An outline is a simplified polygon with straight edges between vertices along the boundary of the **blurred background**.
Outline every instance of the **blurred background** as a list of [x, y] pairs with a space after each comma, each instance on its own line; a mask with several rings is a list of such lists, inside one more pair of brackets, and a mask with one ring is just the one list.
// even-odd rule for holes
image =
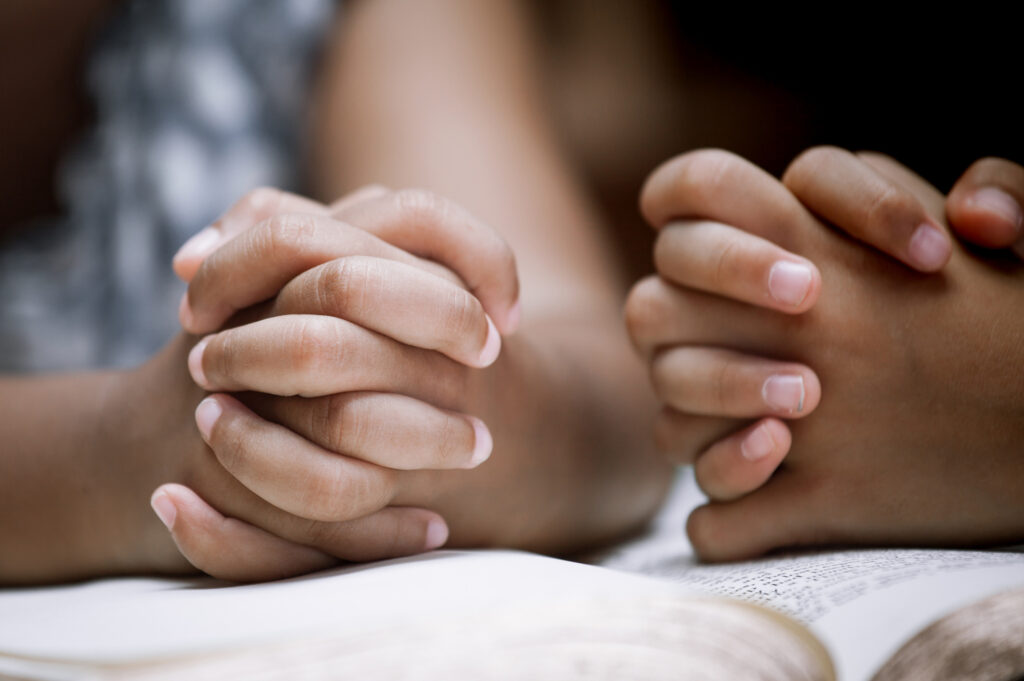
[[[0, 123], [2, 198], [0, 202], [0, 372], [134, 365], [146, 358], [177, 330], [176, 305], [183, 288], [170, 271], [170, 258], [179, 246], [251, 188], [268, 184], [309, 194], [308, 155], [317, 146], [309, 124], [320, 58], [332, 40], [340, 40], [348, 3], [319, 0], [16, 0], [0, 5]], [[659, 162], [690, 148], [717, 146], [736, 151], [778, 175], [800, 150], [822, 143], [889, 153], [946, 191], [971, 162], [988, 154], [1024, 162], [1024, 139], [1014, 101], [1020, 82], [1019, 41], [1011, 22], [978, 13], [903, 16], [868, 6], [837, 8], [830, 19], [780, 7], [727, 8], [666, 0], [521, 0], [533, 15], [539, 71], [553, 126], [564, 150], [602, 210], [632, 279], [650, 270], [651, 234], [637, 216], [636, 198], [644, 178]], [[361, 2], [503, 2], [516, 0], [357, 0]]]
[[249, 189], [265, 185], [301, 190], [309, 84], [323, 37], [331, 26], [335, 4], [329, 0], [154, 0], [68, 3], [47, 1], [6, 3], [2, 11], [0, 78], [7, 103], [2, 115], [4, 200], [0, 206], [0, 371], [28, 371], [133, 365], [147, 358], [178, 330], [177, 304], [184, 288], [170, 270], [170, 258], [189, 236], [211, 222]]

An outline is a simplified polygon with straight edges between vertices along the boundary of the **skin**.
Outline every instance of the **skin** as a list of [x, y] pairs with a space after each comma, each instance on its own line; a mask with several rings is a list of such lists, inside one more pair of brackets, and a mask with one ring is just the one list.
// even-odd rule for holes
[[[602, 381], [633, 395], [630, 405], [644, 404], [642, 373], [626, 352], [619, 329], [614, 269], [593, 229], [593, 212], [581, 197], [571, 173], [560, 164], [538, 110], [540, 96], [531, 89], [531, 64], [520, 57], [530, 52], [507, 41], [523, 41], [522, 16], [512, 6], [481, 9], [443, 3], [424, 11], [396, 3], [373, 3], [346, 17], [347, 35], [337, 42], [342, 52], [327, 57], [323, 98], [325, 149], [342, 144], [346, 153], [323, 156], [322, 178], [336, 177], [332, 187], [369, 180], [423, 186], [478, 205], [480, 214], [502, 229], [517, 255], [526, 314], [520, 334], [504, 340], [502, 354], [485, 386], [493, 407], [472, 387], [458, 392], [462, 398], [486, 405], [474, 409], [493, 432], [496, 453], [472, 485], [450, 485], [440, 476], [417, 476], [410, 485], [419, 494], [440, 500], [456, 544], [526, 546], [548, 551], [581, 548], [634, 525], [653, 509], [667, 482], [666, 469], [649, 453], [625, 462], [622, 455], [636, 439], [637, 411], [625, 410], [603, 398]], [[445, 96], [426, 98], [414, 117], [395, 118], [392, 113], [421, 87], [420, 69], [453, 75], [441, 83]], [[501, 81], [524, 97], [508, 99], [497, 110], [481, 92]], [[446, 32], [444, 42], [431, 39], [450, 23], [464, 23], [472, 37], [463, 46]], [[482, 48], [478, 36], [501, 34], [501, 40], [488, 42], [487, 57], [466, 58], [466, 50]], [[468, 130], [480, 136], [473, 145], [438, 145], [438, 140], [457, 139]], [[567, 260], [557, 252], [561, 243], [573, 243], [576, 256]], [[545, 455], [552, 465], [541, 469], [521, 463]], [[510, 505], [496, 503], [498, 489], [516, 494]], [[507, 159], [501, 167], [483, 161], [484, 154]], [[545, 539], [554, 533], [569, 540], [559, 546]], [[608, 368], [596, 381], [587, 366]], [[491, 310], [496, 324], [502, 326], [503, 313]], [[380, 71], [392, 74], [388, 79], [367, 78]], [[609, 429], [594, 429], [592, 423], [608, 423]]]
[[[643, 303], [664, 313], [633, 333], [646, 345], [725, 346], [753, 361], [757, 355], [790, 360], [812, 367], [826, 389], [815, 414], [789, 424], [793, 447], [780, 468], [763, 486], [735, 501], [715, 501], [693, 513], [687, 528], [700, 555], [711, 560], [738, 559], [783, 546], [822, 544], [968, 545], [1015, 542], [1024, 537], [1024, 511], [1018, 495], [1024, 464], [1019, 445], [1024, 429], [1024, 377], [1018, 343], [1024, 323], [1019, 317], [1024, 270], [1014, 263], [998, 266], [974, 256], [954, 242], [942, 274], [917, 274], [893, 259], [826, 228], [821, 218], [857, 236], [899, 233], [881, 226], [929, 223], [945, 232], [946, 197], [891, 159], [824, 148], [805, 153], [790, 166], [781, 183], [736, 156], [710, 151], [688, 154], [658, 170], [647, 185], [643, 202], [649, 215], [697, 216], [723, 225], [728, 237], [685, 257], [726, 263], [764, 288], [772, 261], [786, 252], [808, 258], [820, 271], [821, 289], [811, 309], [795, 315], [748, 305], [758, 293], [753, 285], [741, 297], [710, 276], [682, 288], [640, 290]], [[678, 247], [700, 246], [697, 240], [681, 240]], [[688, 377], [678, 373], [669, 379], [685, 383]]]
[[[745, 372], [747, 384], [736, 387], [731, 391], [689, 395], [671, 394], [671, 382], [659, 378], [680, 370], [680, 365], [693, 368], [708, 365], [707, 357], [693, 356], [680, 358], [681, 352], [660, 354], [652, 371], [656, 392], [676, 408], [688, 409], [687, 400], [700, 405], [701, 416], [738, 416], [774, 413], [789, 417], [807, 415], [815, 408], [820, 390], [813, 372], [801, 365], [764, 367], [763, 363], [747, 362], [749, 370], [736, 372], [742, 379]], [[789, 447], [788, 432], [778, 419], [769, 418], [708, 447], [707, 452], [698, 459], [698, 476], [715, 499], [724, 500], [735, 498], [760, 484]], [[772, 379], [781, 377], [791, 385], [795, 378], [800, 384], [799, 406], [778, 404], [779, 390], [769, 390], [767, 386]], [[934, 270], [943, 265], [948, 255], [948, 250], [927, 261], [920, 258], [904, 244], [904, 252], [895, 253], [911, 264]], [[807, 294], [789, 312], [800, 312], [802, 306], [813, 304], [817, 284], [811, 267], [811, 284]], [[701, 424], [707, 433], [713, 426], [718, 437], [722, 435], [724, 422], [703, 418]], [[380, 147], [386, 147], [390, 140], [369, 138], [379, 146], [367, 161], [371, 164], [380, 157]], [[866, 240], [880, 240], [887, 233], [878, 231], [859, 234]], [[659, 439], [663, 442], [672, 437], [671, 428], [661, 426]], [[442, 129], [446, 122], [457, 118], [449, 116], [437, 121], [433, 129]], [[464, 179], [478, 188], [475, 197], [480, 195], [480, 177]], [[721, 366], [734, 366], [734, 358], [719, 358]], [[433, 174], [448, 175], [439, 168], [431, 168]], [[458, 92], [452, 91], [454, 103], [459, 104]], [[522, 233], [521, 229], [506, 232], [512, 235]], [[932, 223], [933, 234], [942, 232]], [[347, 107], [352, 100], [343, 100], [342, 105]], [[355, 74], [356, 79], [365, 76], [364, 72]], [[408, 159], [403, 159], [403, 165], [408, 168]], [[671, 247], [661, 251], [672, 253]], [[678, 426], [678, 410], [674, 425]], [[478, 82], [478, 89], [487, 86]], [[720, 395], [732, 395], [722, 400]], [[454, 68], [454, 64], [447, 63], [448, 68]], [[476, 200], [468, 195], [466, 200]], [[660, 269], [670, 269], [669, 264]], [[892, 245], [899, 245], [899, 238]], [[789, 260], [796, 262], [796, 255]], [[943, 244], [948, 249], [948, 240]], [[691, 416], [690, 425], [695, 425]], [[716, 403], [714, 396], [720, 396]]]
[[[757, 423], [701, 451], [702, 417], [716, 403], [740, 416], [754, 416], [758, 397], [766, 397], [763, 381], [784, 368], [764, 359], [720, 349], [676, 348], [666, 353], [649, 346], [644, 339], [645, 316], [665, 314], [645, 303], [668, 284], [689, 287], [765, 308], [797, 315], [813, 307], [820, 293], [820, 274], [811, 262], [764, 239], [731, 226], [706, 220], [677, 219], [673, 202], [665, 199], [673, 194], [707, 191], [711, 184], [689, 169], [734, 163], [727, 153], [705, 152], [683, 156], [664, 164], [648, 181], [640, 203], [650, 223], [661, 230], [655, 248], [655, 264], [661, 278], [648, 278], [635, 287], [625, 311], [635, 344], [649, 359], [656, 351], [660, 359], [651, 362], [653, 387], [660, 397], [675, 396], [675, 403], [667, 398], [654, 433], [660, 449], [678, 462], [695, 463], [698, 482], [714, 501], [733, 500], [765, 483], [782, 459], [793, 437], [783, 421], [765, 419], [766, 430], [754, 436]], [[835, 227], [914, 268], [909, 243], [918, 227], [926, 224], [938, 239], [937, 257], [917, 268], [926, 273], [949, 259], [949, 236], [917, 197], [934, 191], [921, 179], [888, 157], [869, 153], [858, 154], [861, 163], [851, 163], [849, 153], [824, 147], [809, 150], [793, 162], [782, 179], [810, 209], [829, 217]], [[972, 163], [944, 201], [950, 229], [962, 240], [988, 248], [1007, 248], [1019, 254], [1024, 188], [1024, 169], [1004, 159], [988, 158]], [[806, 365], [792, 365], [790, 375], [803, 377], [805, 408], [798, 414], [776, 412], [781, 417], [795, 418], [812, 412], [820, 389], [816, 373]], [[778, 293], [774, 273], [781, 266], [793, 273], [793, 265], [808, 269], [795, 280], [801, 285]], [[762, 174], [755, 174], [747, 191], [769, 206], [776, 198]], [[666, 371], [664, 357], [689, 357], [684, 391], [679, 385], [680, 371]], [[817, 158], [843, 157], [843, 163], [818, 163]], [[760, 447], [743, 446], [747, 436]], [[748, 413], [735, 412], [745, 402]], [[823, 182], [822, 172], [835, 175]]]
[[[658, 505], [670, 480], [668, 467], [642, 443], [650, 404], [642, 368], [632, 355], [620, 326], [621, 277], [596, 226], [600, 221], [557, 149], [540, 107], [523, 17], [515, 4], [438, 2], [434, 7], [383, 1], [354, 6], [323, 68], [314, 174], [323, 196], [337, 196], [369, 182], [422, 189], [348, 205], [347, 232], [324, 205], [268, 209], [275, 217], [247, 215], [222, 250], [194, 247], [175, 264], [192, 285], [181, 315], [186, 327], [206, 335], [248, 304], [271, 298], [196, 349], [200, 336], [183, 334], [139, 369], [74, 377], [3, 379], [0, 395], [19, 406], [0, 416], [4, 437], [2, 517], [19, 519], [0, 528], [0, 563], [0, 580], [9, 583], [67, 580], [114, 573], [204, 571], [231, 579], [265, 579], [303, 572], [341, 560], [363, 560], [418, 552], [446, 540], [453, 546], [512, 546], [564, 554], [605, 542], [638, 528]], [[319, 309], [316, 268], [347, 259], [339, 270], [382, 297], [345, 309]], [[452, 328], [423, 331], [401, 321], [383, 304], [418, 292], [440, 312], [455, 306]], [[424, 421], [449, 434], [447, 447], [408, 452], [401, 439]], [[379, 357], [355, 375], [331, 364], [341, 327], [356, 357]], [[487, 317], [505, 334], [514, 329], [516, 300], [522, 300], [522, 322], [494, 360]], [[469, 415], [479, 419], [493, 441], [493, 455], [470, 471], [479, 433]], [[337, 440], [338, 429], [354, 412], [369, 441]], [[342, 471], [362, 471], [344, 496], [328, 484]], [[272, 456], [284, 441], [301, 464], [285, 471]], [[436, 83], [445, 96], [423, 96], [424, 74], [450, 74]], [[245, 390], [207, 400], [196, 380], [212, 389]], [[385, 431], [378, 425], [393, 418], [410, 425]], [[145, 505], [151, 499], [172, 532]], [[61, 415], [59, 427], [48, 427], [55, 407]], [[503, 97], [484, 96], [500, 83]], [[339, 369], [327, 377], [315, 367]], [[272, 362], [290, 361], [287, 373]]]
[[[570, 156], [585, 170], [606, 213], [612, 217], [618, 252], [630, 257], [634, 281], [660, 264], [658, 252], [654, 262], [636, 208], [638, 190], [646, 177], [668, 150], [696, 148], [710, 144], [723, 145], [780, 174], [793, 157], [815, 141], [799, 123], [806, 115], [805, 104], [792, 91], [713, 62], [677, 39], [658, 2], [599, 3], [570, 1], [538, 4], [538, 8], [555, 30], [549, 31], [545, 45], [545, 71], [554, 122]], [[734, 442], [718, 457], [696, 457], [717, 437], [744, 427], [750, 421], [726, 420], [662, 406], [653, 434], [657, 445], [674, 461], [698, 460], [697, 475], [713, 498], [735, 498], [762, 484], [789, 447], [788, 415], [769, 426], [777, 448], [764, 460], [749, 464]], [[1024, 204], [1019, 165], [991, 157], [974, 163], [949, 194], [945, 211], [952, 233], [967, 242], [1001, 248], [1020, 238], [1020, 206]], [[775, 301], [761, 279], [720, 293], [774, 309], [793, 310]], [[761, 386], [753, 380], [746, 393], [725, 386], [704, 391], [720, 404], [732, 398], [748, 408], [761, 398]], [[997, 190], [1004, 194], [994, 210], [978, 201], [967, 211], [957, 209], [976, 189]], [[874, 243], [868, 234], [857, 238], [900, 259], [907, 243], [887, 240], [887, 229], [880, 230]], [[806, 261], [798, 255], [779, 249], [775, 260]], [[738, 267], [722, 280], [734, 282], [745, 269]], [[662, 251], [669, 233], [676, 230], [657, 230]], [[910, 235], [917, 222], [890, 231]], [[674, 279], [686, 278], [687, 268], [675, 269]], [[709, 261], [690, 259], [687, 266], [696, 268]], [[629, 303], [625, 316], [643, 312]], [[812, 368], [801, 364], [802, 372], [813, 374]], [[811, 296], [804, 303], [805, 308], [814, 305]], [[767, 410], [765, 416], [778, 416], [778, 412]]]
[[966, 241], [990, 248], [1010, 248], [1020, 257], [1024, 257], [1024, 169], [1018, 164], [1000, 158], [983, 158], [971, 165], [952, 189], [946, 200], [946, 215], [954, 230]]
[[[217, 419], [196, 380], [216, 389], [249, 387], [229, 361], [223, 376], [204, 367], [222, 364], [212, 339], [189, 373], [186, 367], [200, 337], [183, 334], [145, 365], [132, 371], [0, 380], [0, 428], [5, 440], [0, 511], [0, 541], [0, 580], [11, 583], [62, 580], [114, 573], [191, 571], [194, 567], [232, 579], [266, 579], [314, 569], [344, 558], [358, 560], [414, 552], [435, 545], [447, 530], [454, 545], [509, 545], [563, 552], [610, 539], [638, 526], [655, 508], [667, 481], [665, 466], [641, 445], [651, 404], [641, 372], [617, 334], [621, 279], [592, 207], [549, 127], [525, 19], [511, 4], [365, 2], [348, 14], [324, 63], [312, 176], [320, 196], [333, 198], [369, 181], [434, 190], [419, 197], [447, 195], [506, 237], [518, 260], [526, 312], [520, 333], [503, 340], [499, 359], [480, 372], [489, 331], [478, 315], [470, 332], [426, 336], [385, 316], [359, 315], [349, 323], [397, 342], [429, 345], [430, 363], [450, 368], [459, 400], [366, 390], [296, 398], [310, 386], [259, 384], [284, 395], [216, 395]], [[259, 475], [238, 468], [239, 452], [259, 454], [283, 438], [305, 453], [340, 450], [370, 466], [397, 471], [373, 504], [324, 511], [317, 499], [299, 499], [269, 488]], [[574, 159], [628, 158], [628, 162], [596, 164], [611, 169], [600, 196], [619, 208], [632, 205], [632, 180], [652, 160], [622, 151], [680, 146], [651, 143], [683, 129], [668, 112], [639, 139], [628, 134], [608, 137], [608, 120], [588, 114], [589, 127], [574, 125], [564, 110], [597, 111], [570, 104], [556, 107], [556, 125], [568, 130]], [[338, 441], [333, 426], [315, 431], [311, 414], [329, 427], [354, 410], [372, 420], [381, 412], [454, 432], [451, 448], [410, 451], [400, 440]], [[418, 260], [441, 281], [465, 286], [501, 332], [511, 331], [512, 299], [478, 290], [455, 253], [438, 253], [426, 242], [399, 242], [402, 222], [384, 240], [406, 255], [391, 254], [388, 272], [420, 255], [448, 264], [447, 273]], [[763, 422], [776, 449], [751, 470], [732, 477], [728, 459], [744, 449], [728, 440], [698, 460], [699, 475], [720, 499], [735, 498], [751, 489], [788, 447], [784, 425], [776, 417]], [[717, 404], [723, 416], [684, 415], [701, 447], [741, 426], [737, 413], [752, 415], [762, 388], [755, 379], [753, 389]], [[312, 299], [286, 277], [260, 294], [274, 300], [231, 322], [252, 325], [294, 314]], [[640, 24], [605, 14], [575, 45], [577, 56], [605, 51], [604, 32], [640, 26], [658, 28], [650, 13]], [[463, 470], [479, 439], [469, 412], [478, 415], [494, 441], [495, 455], [473, 471]], [[210, 251], [210, 243], [177, 263], [180, 275], [191, 281]], [[639, 54], [666, 46], [645, 36], [619, 36]], [[676, 92], [668, 69], [653, 72], [650, 91]], [[153, 503], [171, 524], [171, 537], [144, 505], [154, 489]], [[198, 292], [199, 326], [183, 312], [184, 326], [208, 333]], [[66, 107], [23, 103], [17, 111], [64, 111]], [[305, 216], [331, 212], [322, 204], [307, 204], [296, 212]], [[232, 234], [255, 229], [264, 221], [249, 215]], [[317, 309], [317, 316], [344, 317], [354, 310]], [[335, 262], [305, 260], [291, 274]], [[434, 221], [432, 236], [444, 244], [445, 222]], [[387, 208], [362, 214], [364, 231]], [[350, 249], [346, 258], [379, 258], [379, 254]], [[253, 331], [253, 348], [276, 335]], [[671, 423], [658, 431], [663, 444], [674, 436]], [[261, 272], [265, 261], [235, 261]], [[651, 111], [676, 112], [652, 100]], [[562, 69], [562, 77], [574, 83], [574, 70]], [[678, 355], [664, 361], [667, 376]], [[551, 84], [560, 94], [580, 91]], [[442, 469], [403, 474], [413, 467]]]

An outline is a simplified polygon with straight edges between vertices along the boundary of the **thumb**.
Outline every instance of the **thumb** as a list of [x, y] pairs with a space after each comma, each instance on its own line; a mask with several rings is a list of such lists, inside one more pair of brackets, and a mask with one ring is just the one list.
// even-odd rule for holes
[[217, 578], [239, 582], [263, 581], [283, 578], [327, 568], [338, 563], [336, 559], [313, 548], [293, 543], [240, 520], [224, 517], [189, 488], [176, 484], [164, 484], [152, 494], [151, 504], [183, 555], [194, 567]]
[[821, 521], [820, 514], [812, 513], [808, 507], [811, 498], [800, 479], [789, 471], [782, 470], [763, 487], [734, 501], [709, 503], [694, 510], [687, 521], [687, 532], [698, 557], [708, 562], [736, 561], [754, 558], [774, 549], [821, 542], [820, 528], [811, 525]]
[[284, 213], [302, 213], [327, 214], [328, 208], [322, 204], [300, 196], [269, 187], [260, 187], [249, 192], [211, 225], [201, 230], [185, 242], [173, 258], [173, 268], [178, 277], [187, 283], [192, 279], [207, 256], [240, 233], [273, 216]]
[[173, 260], [174, 272], [186, 283], [190, 282], [207, 256], [239, 234], [274, 216], [289, 213], [298, 213], [324, 215], [341, 207], [348, 207], [367, 199], [375, 198], [388, 192], [385, 188], [371, 185], [354, 191], [329, 207], [307, 198], [269, 187], [256, 188], [248, 193], [212, 224], [191, 237], [179, 250]]

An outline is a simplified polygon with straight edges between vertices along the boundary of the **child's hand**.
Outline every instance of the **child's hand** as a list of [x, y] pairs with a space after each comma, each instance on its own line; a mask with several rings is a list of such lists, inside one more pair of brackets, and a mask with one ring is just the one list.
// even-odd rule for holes
[[[949, 258], [951, 241], [948, 234], [925, 209], [918, 197], [934, 188], [894, 160], [881, 154], [863, 152], [855, 155], [860, 163], [852, 163], [854, 156], [845, 150], [829, 147], [816, 147], [796, 158], [781, 180], [809, 208], [840, 229], [922, 272], [938, 271]], [[951, 229], [968, 243], [991, 249], [1013, 248], [1017, 255], [1024, 254], [1024, 213], [1021, 208], [1024, 197], [1024, 168], [1004, 159], [987, 158], [975, 162], [957, 182], [945, 201], [945, 215]], [[941, 205], [933, 213], [941, 219], [943, 212]]]
[[946, 215], [954, 231], [967, 241], [989, 248], [1011, 248], [1024, 259], [1024, 168], [1017, 164], [1003, 159], [985, 158], [974, 163], [956, 183], [946, 200]]
[[[752, 167], [745, 192], [734, 192], [726, 175], [736, 158], [725, 153], [713, 152], [676, 158], [658, 170], [646, 184], [641, 207], [650, 223], [661, 230], [653, 254], [658, 274], [636, 284], [626, 304], [627, 325], [634, 344], [648, 362], [655, 392], [664, 404], [654, 429], [658, 448], [678, 463], [694, 463], [698, 484], [713, 500], [733, 500], [763, 485], [784, 458], [790, 446], [790, 431], [780, 419], [797, 419], [809, 415], [817, 406], [821, 388], [814, 371], [799, 362], [766, 360], [747, 353], [744, 347], [731, 342], [717, 348], [708, 342], [680, 343], [694, 321], [685, 308], [694, 300], [710, 305], [717, 302], [715, 294], [796, 315], [815, 304], [821, 288], [820, 274], [812, 262], [726, 224], [733, 215], [752, 216], [767, 234], [786, 228], [775, 214], [801, 210], [799, 204], [773, 178]], [[722, 187], [707, 181], [721, 169]], [[702, 289], [710, 295], [697, 294], [682, 287]], [[700, 320], [711, 329], [715, 319]]]
[[[239, 288], [220, 292], [219, 297], [205, 296], [204, 300], [224, 305], [219, 309], [194, 309], [193, 289], [182, 299], [181, 322], [186, 330], [198, 334], [214, 330], [232, 313], [273, 297], [288, 280], [310, 268], [336, 257], [357, 254], [380, 256], [409, 264], [466, 286], [475, 295], [503, 334], [512, 333], [519, 322], [518, 286], [513, 255], [502, 237], [457, 205], [430, 192], [418, 190], [391, 191], [376, 184], [356, 190], [330, 206], [272, 188], [255, 189], [230, 208], [222, 217], [187, 241], [173, 259], [176, 273], [190, 284], [207, 257], [240, 234], [261, 226], [266, 240], [255, 245], [265, 250], [265, 262], [274, 270], [261, 278], [262, 286], [254, 286], [241, 277], [232, 283]], [[341, 246], [337, 239], [317, 251], [317, 233], [336, 229], [317, 217], [331, 217], [350, 238]], [[315, 219], [282, 221], [280, 216], [304, 215]], [[357, 232], [367, 232], [377, 238], [368, 238]]]
[[[833, 543], [973, 544], [1018, 541], [1024, 536], [1024, 504], [1018, 490], [1024, 477], [1024, 362], [1018, 340], [1024, 336], [1024, 268], [997, 268], [954, 246], [943, 274], [923, 276], [826, 228], [781, 184], [739, 158], [720, 152], [697, 152], [659, 168], [644, 190], [646, 216], [659, 226], [673, 217], [703, 217], [747, 230], [753, 234], [731, 231], [718, 241], [706, 240], [698, 230], [683, 231], [671, 257], [682, 283], [695, 289], [648, 290], [646, 305], [661, 310], [671, 323], [652, 324], [644, 339], [650, 346], [715, 346], [805, 363], [815, 369], [825, 386], [825, 396], [813, 417], [791, 424], [794, 445], [783, 466], [764, 487], [734, 502], [705, 505], [691, 516], [688, 530], [700, 555], [710, 559], [742, 558], [780, 546]], [[869, 225], [881, 215], [919, 212], [917, 221], [945, 231], [941, 215], [944, 197], [897, 163], [873, 157], [871, 165], [856, 157], [831, 150], [799, 159], [785, 176], [798, 198], [829, 221]], [[821, 269], [821, 294], [816, 303], [814, 277], [800, 306], [814, 308], [793, 317], [710, 295], [717, 294], [784, 311], [785, 306], [770, 303], [772, 264], [787, 256], [764, 238], [810, 259]], [[878, 201], [867, 200], [882, 167], [902, 184], [903, 193], [884, 191]], [[745, 273], [741, 280], [720, 274], [733, 271]], [[705, 262], [721, 263], [709, 271]]]
[[[241, 400], [217, 393], [202, 402], [196, 412], [198, 427], [222, 466], [276, 512], [257, 512], [239, 496], [207, 491], [202, 481], [193, 486], [224, 514], [250, 520], [258, 527], [227, 521], [186, 487], [166, 486], [154, 496], [154, 505], [170, 503], [176, 508], [171, 530], [179, 547], [194, 565], [210, 573], [237, 579], [266, 578], [237, 556], [273, 553], [277, 558], [272, 574], [306, 571], [330, 555], [380, 557], [379, 539], [370, 534], [339, 551], [309, 551], [307, 535], [298, 535], [280, 515], [333, 526], [358, 518], [371, 523], [376, 515], [417, 512], [401, 508], [404, 499], [398, 470], [473, 468], [489, 456], [493, 439], [482, 421], [465, 413], [473, 408], [471, 368], [492, 364], [500, 349], [500, 337], [479, 299], [462, 288], [467, 281], [508, 329], [513, 327], [517, 286], [513, 256], [500, 238], [454, 205], [428, 194], [373, 189], [331, 211], [348, 222], [331, 219], [299, 197], [263, 192], [259, 201], [241, 201], [220, 223], [237, 226], [234, 237], [185, 274], [192, 280], [181, 317], [190, 331], [215, 329], [236, 312], [277, 293], [273, 300], [233, 316], [233, 328], [205, 337], [191, 351], [188, 365], [195, 381], [208, 390], [257, 390]], [[413, 551], [437, 547], [448, 535], [442, 519], [431, 513], [424, 542]], [[385, 242], [370, 231], [434, 257], [451, 260], [461, 277]], [[287, 208], [314, 209], [313, 213], [268, 216]], [[422, 529], [424, 510], [409, 523]], [[235, 556], [216, 549], [233, 545]], [[409, 552], [407, 541], [396, 552]]]
[[[892, 159], [883, 155], [867, 152], [856, 154], [862, 163], [851, 167], [844, 163], [832, 163], [833, 157], [850, 158], [850, 153], [837, 148], [817, 147], [806, 152], [793, 162], [781, 180], [814, 212], [822, 215], [837, 228], [922, 272], [936, 272], [946, 264], [951, 252], [951, 238], [925, 210], [915, 195], [924, 181]], [[940, 219], [944, 214], [952, 231], [968, 243], [991, 249], [1011, 248], [1024, 258], [1024, 168], [1010, 161], [996, 158], [984, 158], [971, 165], [946, 197], [944, 208], [934, 212]]]

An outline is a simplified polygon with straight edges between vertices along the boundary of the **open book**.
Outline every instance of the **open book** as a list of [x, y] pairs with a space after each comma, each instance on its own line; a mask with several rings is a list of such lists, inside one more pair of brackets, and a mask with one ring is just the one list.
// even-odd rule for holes
[[269, 584], [234, 586], [208, 579], [114, 579], [67, 586], [0, 591], [0, 677], [23, 679], [583, 679], [750, 679], [867, 681], [871, 679], [970, 679], [1008, 681], [1024, 677], [1024, 553], [1005, 552], [894, 550], [847, 551], [794, 555], [723, 566], [698, 565], [681, 535], [681, 518], [696, 498], [686, 481], [649, 535], [593, 558], [602, 565], [586, 565], [515, 552], [437, 552], [426, 556], [342, 569]]

